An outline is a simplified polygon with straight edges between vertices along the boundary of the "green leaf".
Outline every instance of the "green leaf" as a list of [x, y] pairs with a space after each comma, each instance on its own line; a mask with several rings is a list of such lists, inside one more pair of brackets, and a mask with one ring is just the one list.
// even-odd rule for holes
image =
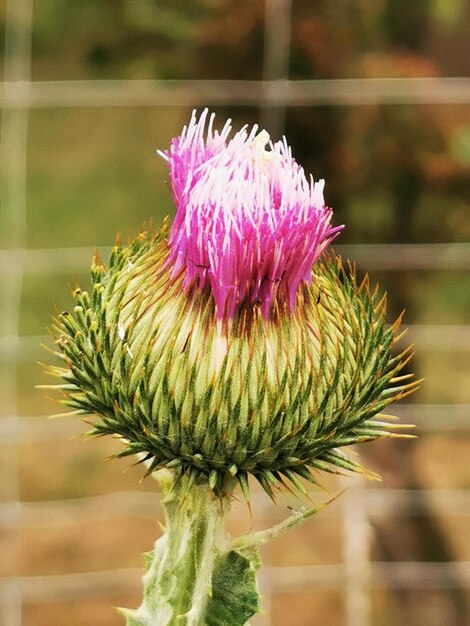
[[212, 594], [207, 607], [205, 621], [206, 626], [244, 626], [250, 618], [260, 610], [260, 598], [256, 581], [256, 573], [260, 564], [258, 555], [247, 556], [235, 550], [231, 550], [221, 556], [216, 563], [212, 581]]

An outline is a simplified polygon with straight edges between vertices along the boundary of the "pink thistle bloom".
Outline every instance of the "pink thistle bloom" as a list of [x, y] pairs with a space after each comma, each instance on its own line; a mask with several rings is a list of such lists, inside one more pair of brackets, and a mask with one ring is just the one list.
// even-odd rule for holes
[[285, 138], [273, 144], [266, 131], [259, 132], [256, 125], [249, 129], [245, 126], [230, 139], [231, 123], [227, 121], [220, 133], [213, 129], [214, 113], [210, 116], [206, 127], [208, 112], [206, 108], [197, 120], [195, 112], [180, 136], [173, 139], [169, 151], [159, 154], [167, 159], [176, 211], [169, 242], [170, 249], [169, 262], [173, 264], [173, 276], [185, 269], [184, 285], [189, 287], [196, 279], [201, 290], [209, 284], [215, 302], [218, 318], [233, 318], [241, 303], [259, 303], [264, 317], [268, 319], [273, 301], [286, 302], [293, 311], [297, 289], [302, 282], [310, 283], [314, 263], [344, 226], [330, 226], [332, 211], [325, 205], [323, 195], [324, 181], [307, 180], [304, 170], [295, 160]]

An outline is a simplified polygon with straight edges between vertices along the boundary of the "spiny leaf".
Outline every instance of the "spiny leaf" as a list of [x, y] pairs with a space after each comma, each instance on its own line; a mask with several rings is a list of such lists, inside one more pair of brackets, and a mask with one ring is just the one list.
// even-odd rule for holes
[[212, 595], [209, 600], [205, 617], [205, 626], [244, 626], [250, 618], [260, 610], [260, 596], [257, 588], [256, 573], [259, 567], [259, 560], [256, 555], [248, 556], [234, 550], [230, 551], [220, 557], [216, 563], [212, 580]]

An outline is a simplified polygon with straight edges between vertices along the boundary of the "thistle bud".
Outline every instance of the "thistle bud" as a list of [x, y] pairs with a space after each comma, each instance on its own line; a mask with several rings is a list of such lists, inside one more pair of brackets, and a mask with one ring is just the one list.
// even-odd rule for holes
[[148, 472], [170, 467], [177, 477], [189, 477], [185, 484], [205, 481], [216, 494], [230, 493], [237, 481], [248, 501], [248, 475], [253, 475], [271, 497], [274, 488], [285, 483], [304, 491], [300, 478], [316, 481], [316, 472], [365, 471], [340, 448], [392, 434], [387, 416], [381, 414], [387, 405], [414, 390], [416, 383], [403, 383], [398, 374], [410, 357], [410, 348], [398, 355], [392, 354], [398, 323], [388, 326], [385, 319], [385, 300], [364, 280], [358, 285], [353, 269], [325, 249], [342, 228], [331, 226], [332, 211], [323, 202], [323, 181], [308, 180], [285, 140], [265, 148], [270, 138], [265, 131], [243, 128], [230, 139], [230, 122], [220, 132], [214, 130], [206, 111], [197, 120], [196, 116], [163, 154], [168, 164], [176, 215], [172, 227], [165, 223], [157, 232], [142, 232], [129, 246], [114, 245], [107, 267], [94, 260], [91, 293], [76, 290], [74, 313], [59, 315], [55, 335], [64, 367], [53, 369], [63, 380], [67, 404], [79, 414], [96, 414], [92, 434], [120, 436], [125, 446], [119, 456], [136, 455], [147, 462]]

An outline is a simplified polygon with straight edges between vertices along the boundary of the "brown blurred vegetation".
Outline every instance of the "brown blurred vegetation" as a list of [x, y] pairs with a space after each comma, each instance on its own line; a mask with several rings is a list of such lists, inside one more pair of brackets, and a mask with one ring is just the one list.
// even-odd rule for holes
[[[379, 105], [358, 107], [331, 106], [293, 107], [284, 112], [285, 132], [298, 160], [318, 178], [326, 178], [326, 198], [335, 211], [335, 220], [346, 224], [341, 243], [467, 242], [470, 235], [470, 117], [468, 105]], [[260, 0], [46, 0], [34, 3], [33, 80], [100, 79], [262, 79], [263, 71], [264, 2]], [[155, 149], [165, 147], [190, 113], [184, 107], [172, 109], [56, 109], [31, 111], [28, 152], [28, 245], [32, 247], [111, 245], [115, 230], [132, 235], [151, 215], [157, 223], [171, 208], [163, 164], [154, 157]], [[463, 0], [293, 0], [289, 75], [290, 79], [457, 76], [469, 75], [470, 5]], [[150, 548], [157, 532], [155, 520], [137, 516], [86, 522], [26, 525], [19, 528], [22, 558], [19, 571], [12, 571], [13, 556], [8, 558], [13, 530], [0, 531], [0, 548], [5, 556], [0, 574], [43, 575], [142, 565], [142, 553]], [[43, 501], [138, 489], [153, 492], [154, 486], [147, 482], [138, 487], [139, 469], [122, 474], [125, 463], [104, 464], [102, 458], [116, 449], [116, 443], [73, 440], [26, 443], [19, 447], [21, 498], [26, 501]], [[380, 442], [360, 451], [372, 467], [384, 474], [384, 487], [412, 489], [470, 489], [468, 432], [457, 434], [422, 434], [416, 442]], [[421, 514], [396, 517], [373, 516], [373, 559], [381, 561], [442, 561], [469, 560], [468, 519], [452, 517], [432, 506], [423, 492]], [[470, 323], [470, 285], [468, 273], [409, 271], [375, 273], [389, 295], [391, 317], [406, 308], [407, 323]], [[391, 591], [379, 585], [373, 595], [373, 625], [460, 626], [469, 620], [467, 591], [453, 579], [453, 590]], [[279, 565], [341, 562], [339, 510], [335, 509], [275, 543], [264, 553], [266, 564]], [[413, 368], [427, 377], [416, 401], [446, 404], [469, 402], [470, 365], [467, 352], [433, 353], [419, 347]], [[270, 609], [274, 626], [340, 626], [346, 623], [342, 590], [309, 589], [275, 595]], [[136, 605], [139, 593], [133, 588], [127, 596], [99, 598], [81, 602], [55, 602], [24, 607], [24, 626], [121, 624], [110, 605]], [[67, 287], [77, 277], [34, 275], [25, 277], [21, 318], [21, 334], [42, 335], [54, 306], [67, 306]], [[32, 383], [42, 381], [33, 354], [19, 363], [20, 415], [53, 413], [56, 407], [32, 390]], [[264, 112], [246, 107], [219, 107], [220, 118], [230, 115], [239, 123], [257, 123]], [[246, 512], [236, 505], [231, 525], [235, 532], [250, 525]], [[255, 516], [254, 525], [263, 526], [284, 513], [265, 508]], [[9, 499], [8, 471], [0, 488], [1, 498]], [[8, 247], [8, 232], [0, 232], [1, 245]], [[6, 460], [12, 453], [0, 442]]]

